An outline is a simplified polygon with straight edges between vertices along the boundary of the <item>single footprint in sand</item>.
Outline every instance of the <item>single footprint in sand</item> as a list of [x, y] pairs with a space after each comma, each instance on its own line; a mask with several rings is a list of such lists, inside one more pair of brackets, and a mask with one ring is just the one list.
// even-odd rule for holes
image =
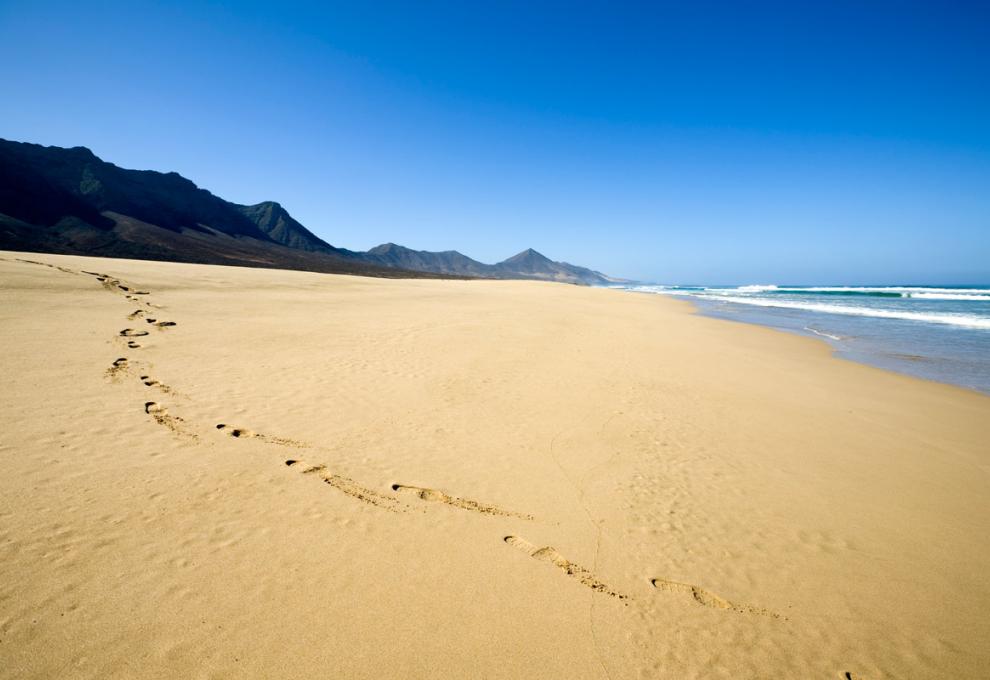
[[297, 448], [310, 448], [309, 444], [286, 438], [267, 435], [256, 433], [248, 429], [236, 427], [222, 423], [216, 425], [216, 429], [226, 433], [230, 436], [236, 438], [253, 438], [258, 439], [267, 443]]
[[244, 428], [238, 428], [221, 423], [216, 425], [216, 429], [226, 432], [229, 436], [236, 438], [252, 438], [256, 436], [254, 432]]
[[106, 370], [107, 377], [114, 379], [119, 378], [120, 374], [124, 372], [128, 369], [128, 361], [126, 357], [121, 357], [112, 362], [111, 367]]
[[167, 394], [172, 392], [172, 389], [167, 385], [146, 375], [139, 376], [144, 385], [150, 387], [155, 387], [163, 392]]
[[463, 509], [474, 511], [484, 514], [513, 517], [528, 520], [535, 519], [532, 515], [518, 513], [501, 509], [495, 506], [485, 504], [475, 501], [451, 496], [439, 490], [398, 484], [391, 484], [392, 491], [411, 493], [422, 500], [432, 502], [437, 502]]
[[552, 564], [569, 576], [595, 591], [623, 600], [629, 599], [628, 596], [620, 593], [596, 578], [592, 572], [566, 559], [552, 546], [539, 547], [519, 537], [511, 535], [503, 538], [504, 542], [538, 560]]
[[312, 465], [300, 460], [289, 459], [285, 461], [286, 466], [300, 469], [303, 474], [318, 476], [322, 481], [334, 488], [358, 500], [391, 512], [399, 512], [402, 506], [396, 498], [378, 493], [371, 489], [361, 486], [351, 479], [338, 474], [333, 473], [327, 469], [325, 465]]
[[119, 281], [107, 275], [100, 275], [96, 277], [98, 281], [102, 284], [105, 289], [109, 291], [115, 291], [118, 287]]
[[175, 433], [196, 439], [198, 437], [193, 433], [189, 432], [182, 427], [183, 419], [180, 417], [170, 415], [165, 407], [153, 401], [145, 402], [145, 412], [153, 417], [157, 423], [166, 427]]
[[128, 341], [127, 346], [128, 348], [135, 349], [140, 348], [143, 346], [138, 343], [132, 340], [133, 341]]
[[135, 310], [126, 317], [130, 320], [134, 320], [138, 318], [144, 314], [144, 310], [139, 309]]
[[690, 595], [696, 603], [709, 608], [734, 611], [738, 613], [754, 614], [778, 619], [783, 618], [780, 614], [764, 608], [749, 605], [734, 603], [700, 587], [695, 585], [676, 582], [664, 579], [655, 578], [650, 581], [654, 588], [667, 592], [680, 593]]
[[134, 337], [145, 336], [149, 334], [148, 331], [141, 331], [128, 328], [120, 331], [119, 334], [122, 337]]

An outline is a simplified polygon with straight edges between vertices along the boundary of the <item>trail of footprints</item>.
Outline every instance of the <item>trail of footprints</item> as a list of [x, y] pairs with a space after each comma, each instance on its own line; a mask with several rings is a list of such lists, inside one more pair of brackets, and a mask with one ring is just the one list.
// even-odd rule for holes
[[[181, 436], [197, 439], [197, 435], [185, 426], [182, 417], [170, 414], [165, 406], [153, 401], [146, 401], [143, 410], [158, 424]], [[123, 293], [126, 299], [151, 307], [151, 303], [139, 296], [148, 296], [150, 292], [137, 289], [110, 275], [82, 270], [80, 273], [95, 277], [107, 291]], [[131, 369], [131, 365], [127, 357], [118, 357], [106, 371], [107, 377], [116, 382]], [[128, 349], [138, 349], [143, 346], [132, 338], [148, 336], [150, 331], [131, 328], [125, 328], [118, 332], [118, 337], [124, 339]], [[143, 318], [146, 322], [160, 329], [178, 325], [172, 321], [161, 321], [147, 316], [148, 312], [139, 308], [127, 315], [127, 319], [133, 321]], [[170, 394], [174, 391], [167, 385], [148, 375], [139, 375], [143, 385], [157, 389], [165, 394]], [[76, 273], [71, 270], [59, 267], [63, 272]]]
[[[631, 600], [629, 596], [604, 583], [591, 571], [567, 559], [552, 546], [539, 547], [518, 536], [508, 535], [503, 538], [504, 543], [536, 560], [552, 565], [569, 577], [595, 592], [621, 600]], [[332, 472], [323, 464], [312, 465], [298, 459], [288, 459], [284, 465], [298, 470], [304, 475], [316, 477], [328, 485], [355, 499], [390, 512], [406, 512], [407, 506], [396, 497], [362, 486], [351, 478]], [[765, 608], [732, 602], [698, 586], [655, 577], [649, 582], [656, 591], [689, 596], [700, 606], [746, 614], [760, 615], [780, 619], [781, 615]], [[450, 495], [435, 489], [393, 483], [391, 491], [411, 495], [423, 501], [441, 504], [486, 515], [507, 517], [531, 521], [535, 519], [532, 515], [505, 510], [492, 505]], [[143, 409], [157, 423], [182, 436], [197, 438], [196, 434], [187, 429], [182, 418], [169, 413], [166, 407], [154, 401], [146, 401]], [[268, 444], [299, 448], [311, 448], [306, 444], [295, 440], [256, 433], [250, 430], [221, 423], [215, 427], [231, 437], [256, 439]], [[141, 297], [149, 295], [148, 291], [138, 290], [109, 275], [83, 271], [81, 273], [93, 276], [109, 291], [124, 293], [126, 299], [150, 307], [155, 306]], [[160, 321], [139, 307], [126, 316], [131, 322], [141, 319], [159, 329], [175, 326], [175, 321]], [[105, 372], [115, 382], [131, 368], [127, 357], [118, 357]], [[124, 328], [117, 335], [125, 340], [128, 348], [137, 349], [142, 346], [132, 338], [150, 335], [148, 330]], [[173, 392], [170, 387], [147, 375], [141, 375], [140, 379], [145, 386], [155, 388], [167, 394]], [[67, 273], [78, 273], [69, 269], [31, 260], [19, 261], [51, 267]]]

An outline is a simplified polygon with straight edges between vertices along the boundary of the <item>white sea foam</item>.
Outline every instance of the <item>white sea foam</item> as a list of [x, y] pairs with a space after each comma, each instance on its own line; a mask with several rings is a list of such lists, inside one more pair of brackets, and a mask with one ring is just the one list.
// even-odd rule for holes
[[960, 293], [915, 292], [905, 294], [906, 297], [922, 299], [937, 300], [968, 301], [990, 301], [990, 294]]
[[726, 295], [709, 295], [704, 298], [715, 300], [755, 306], [794, 309], [833, 314], [905, 320], [949, 325], [969, 328], [990, 329], [990, 318], [973, 315], [949, 313], [919, 312], [834, 304], [771, 299]]
[[742, 286], [732, 289], [728, 289], [740, 293], [758, 293], [779, 290], [778, 286], [770, 284], [764, 285], [755, 284], [757, 285], [750, 285]]
[[852, 286], [848, 287], [840, 286], [833, 287], [821, 286], [813, 286], [811, 287], [784, 287], [780, 290], [799, 292], [862, 292], [867, 293], [871, 292], [884, 293], [922, 293], [945, 294], [975, 294], [990, 295], [990, 289], [984, 288], [969, 289], [965, 288], [946, 288], [911, 286], [898, 286], [858, 287]]
[[837, 341], [842, 340], [841, 336], [836, 335], [824, 332], [809, 326], [805, 326], [804, 329], [810, 331], [815, 334], [824, 337]]
[[640, 285], [627, 287], [631, 291], [673, 295], [694, 295], [708, 297], [735, 295], [758, 296], [762, 293], [787, 294], [799, 295], [804, 294], [843, 294], [888, 297], [908, 299], [958, 301], [990, 302], [990, 289], [970, 289], [907, 287], [784, 287], [773, 285], [749, 285], [736, 288], [730, 287], [701, 287], [693, 288], [661, 285]]

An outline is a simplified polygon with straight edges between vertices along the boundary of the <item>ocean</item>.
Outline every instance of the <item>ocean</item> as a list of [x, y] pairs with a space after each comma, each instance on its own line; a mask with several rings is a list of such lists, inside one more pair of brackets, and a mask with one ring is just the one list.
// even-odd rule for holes
[[675, 296], [693, 301], [702, 313], [715, 317], [759, 324], [823, 339], [831, 345], [839, 356], [895, 371], [990, 393], [990, 286], [809, 286], [753, 285], [722, 287], [631, 284], [616, 287], [640, 293]]

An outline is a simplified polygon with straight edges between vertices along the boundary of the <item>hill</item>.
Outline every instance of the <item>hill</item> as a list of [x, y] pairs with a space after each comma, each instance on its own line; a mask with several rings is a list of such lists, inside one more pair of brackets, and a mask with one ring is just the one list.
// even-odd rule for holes
[[85, 147], [66, 148], [0, 140], [0, 249], [306, 270], [311, 271], [397, 277], [401, 276], [523, 278], [587, 284], [604, 283], [610, 279], [589, 269], [552, 261], [530, 249], [495, 265], [481, 263], [456, 251], [431, 252], [414, 250], [389, 242], [363, 253], [335, 247], [313, 234], [276, 201], [266, 201], [252, 205], [240, 205], [223, 200], [176, 173], [125, 169], [103, 160]]

